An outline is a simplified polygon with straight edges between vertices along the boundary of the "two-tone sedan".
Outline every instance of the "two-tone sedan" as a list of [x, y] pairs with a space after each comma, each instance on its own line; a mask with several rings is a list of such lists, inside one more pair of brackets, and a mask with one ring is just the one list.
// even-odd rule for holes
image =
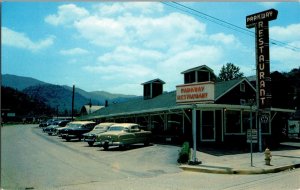
[[87, 133], [83, 134], [83, 140], [88, 143], [89, 146], [93, 146], [94, 142], [95, 144], [96, 138], [97, 136], [102, 133], [106, 132], [110, 127], [111, 126], [116, 123], [101, 123], [97, 125], [96, 125], [93, 130]]
[[143, 143], [148, 146], [151, 140], [151, 133], [152, 132], [148, 131], [141, 130], [139, 125], [134, 123], [121, 123], [119, 124], [115, 124], [111, 126], [107, 132], [103, 133], [102, 133], [98, 136], [95, 144], [102, 146], [104, 150], [108, 150], [109, 146], [118, 146], [123, 147], [128, 145], [140, 143]]

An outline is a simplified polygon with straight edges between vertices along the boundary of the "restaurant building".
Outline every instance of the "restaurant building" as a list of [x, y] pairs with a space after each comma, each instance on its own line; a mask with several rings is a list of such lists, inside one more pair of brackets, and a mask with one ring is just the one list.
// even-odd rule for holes
[[[126, 102], [112, 104], [89, 115], [80, 118], [102, 122], [108, 121], [119, 122], [131, 122], [138, 123], [146, 129], [151, 130], [156, 141], [166, 143], [176, 143], [180, 144], [184, 141], [188, 141], [192, 142], [192, 122], [196, 121], [196, 133], [197, 147], [204, 144], [224, 146], [236, 146], [247, 147], [247, 130], [251, 127], [250, 122], [252, 122], [252, 128], [259, 133], [261, 130], [262, 142], [262, 147], [271, 146], [279, 142], [282, 128], [286, 126], [288, 117], [295, 111], [291, 110], [276, 108], [272, 108], [267, 111], [262, 112], [257, 110], [255, 101], [256, 89], [246, 78], [240, 78], [228, 81], [215, 82], [215, 76], [212, 69], [205, 65], [182, 71], [184, 80], [184, 84], [176, 86], [176, 90], [171, 92], [163, 92], [164, 81], [160, 79], [156, 79], [143, 83], [143, 98], [135, 98]], [[258, 121], [258, 114], [264, 114], [263, 121]], [[195, 118], [193, 118], [192, 110], [196, 110]]]

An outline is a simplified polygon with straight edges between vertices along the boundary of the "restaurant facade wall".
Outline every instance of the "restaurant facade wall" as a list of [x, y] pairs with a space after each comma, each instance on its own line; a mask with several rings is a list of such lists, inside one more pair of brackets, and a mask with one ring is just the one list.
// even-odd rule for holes
[[[112, 105], [109, 106], [99, 111], [99, 115], [94, 117], [100, 122], [110, 121], [111, 122], [126, 122], [137, 123], [141, 125], [143, 129], [152, 131], [154, 141], [159, 143], [182, 144], [185, 140], [193, 144], [192, 121], [192, 110], [196, 109], [196, 138], [198, 146], [209, 145], [249, 148], [247, 141], [247, 132], [252, 124], [252, 129], [259, 131], [259, 124], [258, 117], [260, 113], [255, 108], [255, 100], [256, 90], [246, 78], [242, 78], [229, 81], [219, 82], [210, 81], [213, 71], [206, 66], [201, 66], [182, 73], [184, 76], [185, 85], [176, 86], [180, 89], [187, 86], [192, 90], [192, 88], [202, 89], [201, 93], [208, 93], [212, 98], [207, 101], [192, 101], [190, 102], [177, 100], [177, 91], [167, 93], [163, 93], [162, 85], [165, 83], [159, 79], [155, 79], [142, 84], [144, 87], [144, 99]], [[287, 120], [289, 112], [285, 112], [285, 110], [273, 111], [269, 110], [263, 114], [267, 116], [267, 122], [262, 122], [261, 127], [263, 148], [278, 143], [281, 137], [281, 132]], [[211, 91], [203, 91], [209, 87], [213, 87]], [[257, 142], [254, 146], [255, 151], [258, 146]], [[193, 93], [198, 91], [190, 91]]]

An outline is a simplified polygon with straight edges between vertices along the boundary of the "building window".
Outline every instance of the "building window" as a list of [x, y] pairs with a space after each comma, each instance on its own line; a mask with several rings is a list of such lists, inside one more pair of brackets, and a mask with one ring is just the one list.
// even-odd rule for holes
[[246, 100], [244, 99], [240, 99], [240, 105], [245, 105], [246, 104]]
[[196, 82], [195, 71], [191, 71], [193, 72], [185, 73], [184, 76], [184, 83], [187, 84]]
[[245, 83], [240, 83], [240, 90], [241, 92], [245, 92]]
[[270, 120], [270, 116], [267, 114], [266, 113], [264, 119], [261, 119], [261, 130], [263, 134], [271, 134], [271, 129]]
[[226, 120], [225, 125], [226, 126], [225, 129], [226, 133], [242, 133], [241, 122], [241, 113], [240, 111], [228, 110], [225, 113]]

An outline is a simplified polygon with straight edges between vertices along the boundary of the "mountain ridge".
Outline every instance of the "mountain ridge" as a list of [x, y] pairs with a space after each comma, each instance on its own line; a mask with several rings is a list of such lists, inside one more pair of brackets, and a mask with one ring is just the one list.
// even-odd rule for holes
[[[73, 87], [65, 85], [57, 85], [45, 82], [29, 77], [20, 76], [8, 74], [2, 74], [2, 86], [9, 87], [13, 88], [41, 101], [44, 102], [51, 107], [57, 109], [61, 112], [70, 112], [71, 108], [72, 100], [72, 95]], [[109, 92], [103, 91], [96, 91], [88, 92], [82, 89], [75, 86], [75, 108], [78, 112], [83, 105], [89, 104], [90, 102], [94, 105], [105, 105], [106, 99], [108, 103], [123, 102], [128, 100], [132, 98], [139, 97], [134, 95], [114, 94]]]

